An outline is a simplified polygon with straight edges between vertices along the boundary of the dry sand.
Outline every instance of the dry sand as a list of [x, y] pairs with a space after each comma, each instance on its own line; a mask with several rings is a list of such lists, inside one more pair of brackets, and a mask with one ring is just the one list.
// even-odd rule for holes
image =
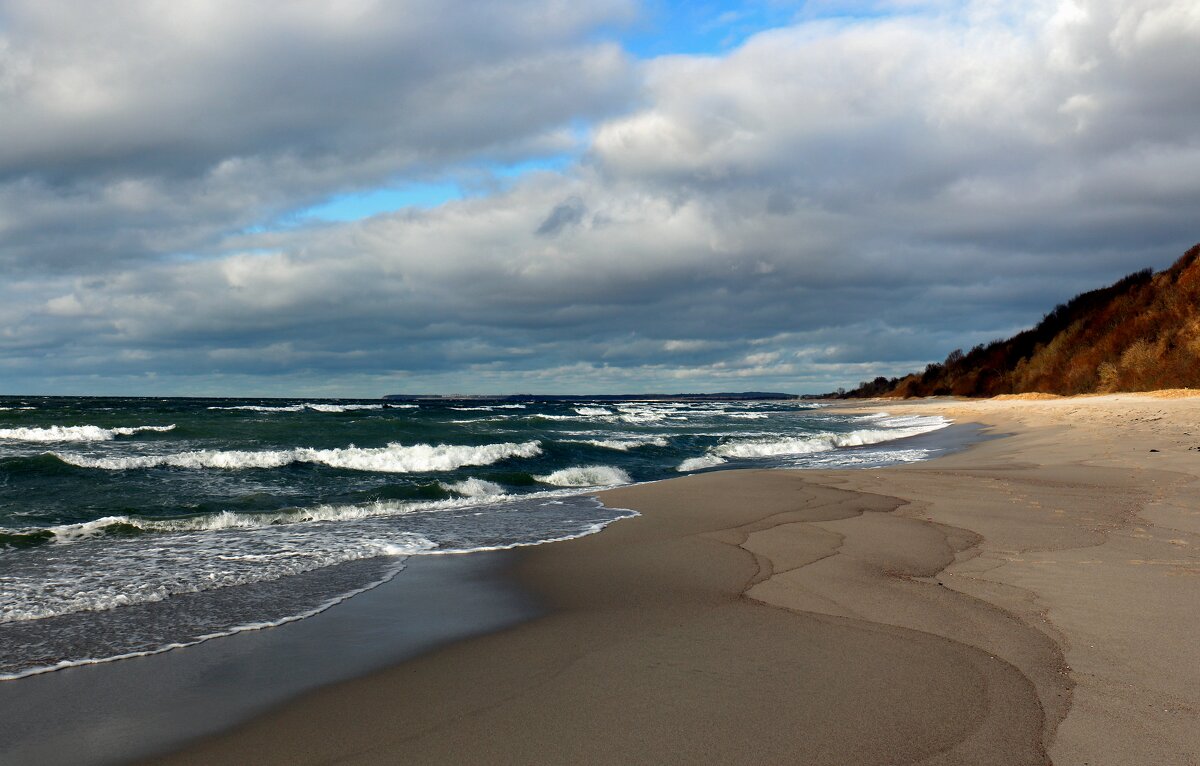
[[866, 404], [868, 409], [937, 411], [1011, 435], [926, 464], [853, 471], [728, 471], [609, 491], [603, 500], [644, 513], [588, 538], [535, 548], [515, 559], [514, 575], [553, 607], [549, 615], [509, 630], [459, 643], [374, 675], [322, 690], [163, 761], [170, 763], [475, 763], [1132, 764], [1200, 763], [1200, 503], [1200, 399], [1111, 396], [1070, 399]]

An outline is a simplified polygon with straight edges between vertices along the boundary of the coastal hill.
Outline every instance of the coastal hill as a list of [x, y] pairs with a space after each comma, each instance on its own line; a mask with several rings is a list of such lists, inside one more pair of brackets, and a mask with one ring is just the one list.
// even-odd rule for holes
[[941, 363], [931, 363], [923, 371], [892, 379], [881, 377], [862, 383], [856, 390], [829, 395], [844, 398], [950, 395], [978, 397], [1039, 392], [1064, 395], [1200, 387], [1200, 243], [1165, 270], [1154, 274], [1149, 268], [1129, 275], [1110, 286], [1084, 293], [1054, 308], [1034, 327], [1012, 337], [979, 345], [967, 352], [955, 350]]

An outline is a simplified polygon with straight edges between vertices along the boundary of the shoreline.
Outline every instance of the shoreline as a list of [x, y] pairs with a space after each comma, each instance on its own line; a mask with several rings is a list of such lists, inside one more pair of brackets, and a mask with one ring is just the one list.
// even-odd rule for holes
[[120, 660], [81, 665], [0, 683], [0, 720], [5, 721], [5, 736], [0, 744], [0, 762], [7, 764], [118, 764], [179, 749], [197, 738], [217, 734], [322, 686], [366, 675], [440, 646], [535, 617], [542, 609], [502, 574], [512, 556], [504, 551], [463, 556], [411, 556], [398, 576], [314, 616], [262, 630], [241, 632], [173, 650]]
[[1193, 490], [1200, 439], [1200, 400], [1118, 396], [1083, 400], [887, 403], [888, 411], [935, 411], [1011, 434], [932, 461], [866, 470], [721, 471], [600, 493], [606, 504], [643, 513], [590, 537], [521, 552], [513, 573], [553, 609], [544, 617], [452, 645], [360, 679], [324, 688], [228, 732], [155, 762], [384, 763], [401, 755], [410, 762], [650, 761], [856, 763], [1194, 763], [1200, 750], [1196, 656], [1200, 523]]
[[[120, 763], [186, 748], [191, 742], [227, 731], [322, 687], [366, 675], [472, 635], [493, 631], [538, 616], [544, 607], [508, 573], [522, 549], [447, 556], [412, 555], [396, 577], [310, 617], [259, 630], [240, 631], [175, 649], [118, 659], [87, 662], [0, 683], [0, 715], [9, 725], [10, 734], [0, 746], [0, 759], [20, 763], [80, 763], [81, 742], [88, 742], [87, 763]], [[955, 425], [887, 443], [939, 453], [957, 450], [981, 438], [977, 429], [966, 425]], [[460, 612], [450, 621], [432, 606], [428, 593], [453, 593], [455, 602], [475, 602], [478, 615]], [[397, 645], [384, 650], [347, 636], [349, 625], [383, 634]], [[872, 444], [840, 451], [873, 453], [882, 445]], [[287, 657], [293, 658], [286, 678], [278, 671]], [[411, 619], [419, 625], [414, 631], [400, 625]], [[447, 560], [445, 565], [429, 564], [432, 559]], [[323, 657], [316, 647], [336, 654]], [[659, 482], [629, 485], [634, 488]]]

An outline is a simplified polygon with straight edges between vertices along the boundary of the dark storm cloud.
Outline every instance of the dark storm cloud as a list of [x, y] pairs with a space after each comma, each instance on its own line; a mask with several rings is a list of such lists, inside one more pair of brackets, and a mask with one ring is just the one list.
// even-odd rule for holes
[[[26, 270], [0, 289], [0, 357], [10, 377], [78, 388], [89, 380], [181, 391], [216, 385], [371, 394], [401, 385], [408, 390], [561, 390], [726, 388], [826, 389], [908, 369], [1027, 326], [1061, 300], [1147, 265], [1162, 267], [1200, 237], [1200, 100], [1189, 55], [1200, 41], [1200, 13], [1192, 2], [1098, 2], [1013, 5], [1002, 18], [985, 2], [938, 13], [853, 22], [820, 22], [762, 33], [725, 56], [662, 57], [632, 71], [614, 49], [582, 43], [589, 22], [558, 5], [559, 25], [536, 30], [499, 18], [467, 19], [462, 29], [416, 18], [477, 49], [431, 52], [409, 71], [391, 72], [381, 39], [419, 34], [397, 22], [288, 28], [289, 40], [316, 38], [294, 61], [316, 84], [265, 65], [263, 81], [193, 88], [210, 110], [231, 121], [286, 82], [299, 93], [282, 118], [271, 105], [227, 127], [139, 127], [103, 151], [65, 134], [28, 138], [26, 159], [11, 154], [0, 229], [10, 263], [34, 258], [57, 269]], [[429, 168], [545, 141], [572, 114], [601, 114], [583, 162], [560, 173], [537, 172], [494, 194], [347, 223], [238, 234], [237, 230], [308, 195], [410, 168]], [[262, 34], [225, 21], [238, 56], [279, 54]], [[29, 170], [38, 142], [65, 152], [51, 173]], [[174, 158], [153, 137], [176, 133], [184, 145]], [[146, 262], [145, 254], [177, 254], [204, 245], [206, 252]]]

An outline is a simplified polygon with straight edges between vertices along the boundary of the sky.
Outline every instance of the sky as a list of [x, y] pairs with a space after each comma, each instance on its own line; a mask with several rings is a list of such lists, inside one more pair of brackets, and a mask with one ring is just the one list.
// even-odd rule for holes
[[1200, 238], [1200, 8], [1194, 0], [762, 1], [568, 0], [366, 0], [263, 2], [252, 0], [0, 0], [0, 394], [188, 395], [374, 397], [389, 393], [591, 393], [767, 390], [810, 394], [907, 371], [1032, 325], [1056, 304], [1144, 267], [1165, 268]]

